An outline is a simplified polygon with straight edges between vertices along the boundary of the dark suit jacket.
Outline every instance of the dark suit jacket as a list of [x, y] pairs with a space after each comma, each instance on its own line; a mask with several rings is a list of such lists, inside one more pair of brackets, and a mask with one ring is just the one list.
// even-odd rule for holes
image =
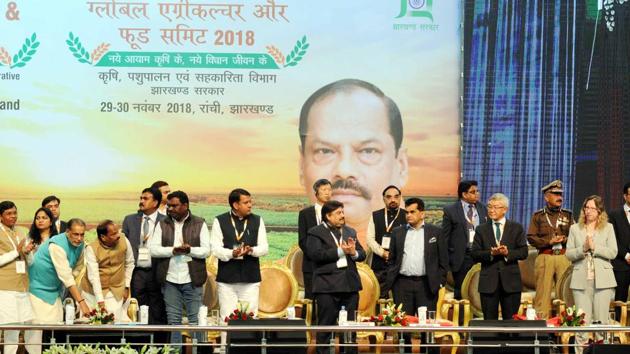
[[[141, 212], [136, 212], [138, 213], [128, 215], [124, 218], [122, 226], [123, 232], [126, 236], [130, 243], [133, 251], [135, 262], [137, 265], [138, 254], [138, 250], [141, 243], [141, 230], [143, 219], [144, 214]], [[158, 223], [166, 218], [166, 216], [159, 213], [157, 213], [156, 223]]]
[[[446, 284], [446, 275], [448, 267], [446, 249], [446, 245], [440, 228], [429, 224], [425, 224], [424, 229], [424, 258], [426, 274], [432, 293], [436, 294], [442, 285]], [[393, 266], [388, 270], [387, 283], [388, 288], [392, 288], [399, 274], [402, 263], [406, 238], [408, 227], [407, 225], [402, 225], [393, 230], [392, 235], [393, 246], [390, 249], [390, 256]]]
[[300, 210], [298, 220], [298, 244], [304, 255], [302, 265], [302, 271], [308, 273], [313, 271], [313, 264], [308, 256], [306, 251], [307, 247], [307, 236], [308, 230], [317, 225], [317, 219], [315, 213], [315, 207], [313, 205]]
[[60, 233], [64, 233], [67, 229], [67, 223], [64, 221], [60, 221], [60, 230], [57, 231]]
[[336, 263], [338, 259], [337, 246], [331, 235], [331, 231], [323, 223], [308, 230], [307, 243], [307, 253], [313, 264], [313, 293], [326, 293], [357, 292], [362, 289], [361, 283], [355, 262], [360, 262], [364, 260], [366, 256], [365, 252], [358, 241], [355, 230], [347, 226], [343, 226], [342, 236], [344, 241], [353, 238], [356, 242], [357, 258], [353, 260], [351, 256], [346, 255], [348, 266], [344, 268], [338, 268]]
[[626, 264], [625, 257], [626, 253], [630, 252], [630, 225], [626, 216], [623, 208], [609, 212], [609, 222], [613, 225], [618, 251], [616, 257], [612, 261], [614, 271], [630, 271], [630, 265]]
[[506, 245], [508, 249], [508, 253], [507, 257], [499, 256], [491, 256], [490, 248], [496, 246], [496, 242], [494, 230], [494, 226], [491, 222], [477, 226], [472, 249], [472, 257], [477, 262], [481, 262], [481, 270], [479, 280], [479, 293], [493, 293], [498, 290], [499, 279], [504, 291], [509, 292], [521, 292], [522, 288], [521, 280], [521, 276], [518, 264], [518, 260], [523, 260], [527, 258], [528, 252], [526, 237], [523, 226], [507, 219], [501, 239], [501, 244]]
[[[442, 225], [443, 234], [446, 240], [448, 250], [447, 255], [448, 257], [449, 269], [454, 272], [459, 271], [463, 263], [466, 250], [469, 242], [468, 223], [460, 200], [458, 199], [456, 202], [445, 207], [443, 216]], [[481, 225], [488, 222], [486, 206], [479, 202], [475, 205], [479, 216], [479, 224]]]

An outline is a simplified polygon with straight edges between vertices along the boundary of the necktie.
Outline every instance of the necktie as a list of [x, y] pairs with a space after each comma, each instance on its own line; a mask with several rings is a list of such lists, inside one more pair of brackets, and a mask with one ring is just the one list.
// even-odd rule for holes
[[469, 224], [469, 229], [474, 229], [474, 219], [473, 221], [474, 216], [473, 205], [471, 204], [469, 204], [467, 213], [467, 217], [470, 225]]
[[500, 227], [501, 223], [497, 222], [495, 224], [495, 236], [497, 243], [500, 243], [501, 237], [501, 232]]
[[145, 216], [142, 228], [143, 228], [143, 244], [147, 240], [149, 232], [149, 219], [151, 219], [147, 216]]

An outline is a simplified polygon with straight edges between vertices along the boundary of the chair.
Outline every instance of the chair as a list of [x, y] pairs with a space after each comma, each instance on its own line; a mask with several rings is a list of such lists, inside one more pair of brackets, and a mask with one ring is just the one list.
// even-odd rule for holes
[[483, 317], [483, 313], [481, 309], [481, 302], [479, 293], [478, 288], [479, 276], [481, 269], [481, 263], [476, 263], [468, 272], [462, 283], [461, 292], [462, 290], [462, 298], [469, 301], [470, 306], [472, 313], [474, 317]]
[[[218, 270], [218, 261], [216, 257], [210, 255], [206, 260], [207, 279], [203, 289], [202, 302], [208, 309], [209, 316], [212, 310], [219, 310], [218, 291], [218, 287], [216, 281], [216, 277]], [[221, 336], [221, 332], [217, 331], [209, 331], [207, 334], [208, 341], [211, 342], [217, 343], [218, 338]], [[219, 317], [216, 324], [213, 320], [208, 323], [217, 325], [223, 321]]]
[[[358, 273], [360, 278], [362, 289], [359, 293], [359, 303], [357, 308], [358, 316], [355, 320], [359, 322], [374, 315], [377, 303], [379, 303], [380, 291], [380, 285], [372, 269], [365, 263], [356, 263]], [[377, 345], [375, 352], [378, 354], [382, 353], [380, 345], [384, 342], [384, 332], [357, 332], [357, 339], [368, 339], [372, 337]], [[381, 300], [381, 305], [384, 303]]]
[[293, 244], [295, 245], [291, 246], [285, 258], [285, 266], [290, 269], [292, 273], [298, 284], [300, 290], [303, 291], [304, 289], [304, 282], [302, 269], [303, 253], [298, 244]]
[[[436, 321], [441, 322], [448, 322], [456, 326], [457, 326], [460, 321], [460, 313], [463, 320], [463, 326], [467, 326], [472, 316], [470, 310], [470, 302], [466, 300], [446, 299], [446, 288], [442, 287], [439, 291], [438, 296], [436, 316]], [[444, 332], [435, 332], [434, 336], [436, 340], [446, 337], [450, 337], [453, 343], [451, 350], [451, 354], [456, 354], [457, 350], [462, 338], [459, 333], [446, 331]], [[461, 314], [460, 304], [464, 309], [464, 313]]]
[[263, 318], [273, 318], [286, 317], [288, 307], [295, 306], [297, 300], [298, 286], [297, 282], [291, 271], [284, 265], [273, 263], [265, 263], [261, 265], [261, 281], [259, 295], [258, 317]]

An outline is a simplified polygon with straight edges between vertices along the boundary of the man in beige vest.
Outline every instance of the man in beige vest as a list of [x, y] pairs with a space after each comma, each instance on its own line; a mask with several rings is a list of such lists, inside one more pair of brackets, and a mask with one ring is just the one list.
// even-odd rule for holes
[[126, 237], [121, 234], [119, 226], [110, 220], [106, 220], [97, 225], [97, 239], [86, 247], [85, 256], [87, 276], [82, 279], [81, 286], [84, 297], [90, 306], [104, 308], [115, 316], [115, 321], [129, 321], [122, 306], [129, 296], [129, 291], [134, 265], [134, 258], [132, 248]]
[[[19, 323], [24, 323], [33, 319], [33, 313], [28, 292], [28, 279], [24, 252], [28, 252], [32, 249], [32, 245], [24, 246], [25, 235], [21, 235], [14, 229], [17, 219], [17, 208], [12, 201], [2, 201], [0, 205], [0, 304], [0, 324]], [[4, 334], [4, 353], [15, 354], [17, 350], [17, 343], [19, 339], [19, 331], [13, 330], [7, 330]], [[38, 342], [39, 337], [37, 332], [26, 330], [24, 336], [28, 352], [32, 354], [41, 353], [41, 346], [32, 344]]]

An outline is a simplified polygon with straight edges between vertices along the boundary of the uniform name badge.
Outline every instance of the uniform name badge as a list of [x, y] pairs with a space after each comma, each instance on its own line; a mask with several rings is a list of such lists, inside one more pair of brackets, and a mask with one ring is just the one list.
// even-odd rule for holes
[[338, 268], [346, 268], [348, 265], [346, 256], [345, 253], [341, 258], [340, 257], [336, 263], [337, 267]]
[[140, 247], [138, 250], [138, 261], [148, 261], [150, 258], [150, 253], [148, 248], [146, 247]]
[[475, 230], [473, 229], [469, 229], [469, 243], [473, 243], [475, 234]]
[[383, 249], [389, 250], [390, 246], [391, 238], [390, 236], [384, 236], [382, 239], [382, 243], [381, 245]]
[[18, 260], [17, 262], [16, 260], [16, 273], [19, 274], [25, 274], [26, 272], [26, 262], [22, 260]]

